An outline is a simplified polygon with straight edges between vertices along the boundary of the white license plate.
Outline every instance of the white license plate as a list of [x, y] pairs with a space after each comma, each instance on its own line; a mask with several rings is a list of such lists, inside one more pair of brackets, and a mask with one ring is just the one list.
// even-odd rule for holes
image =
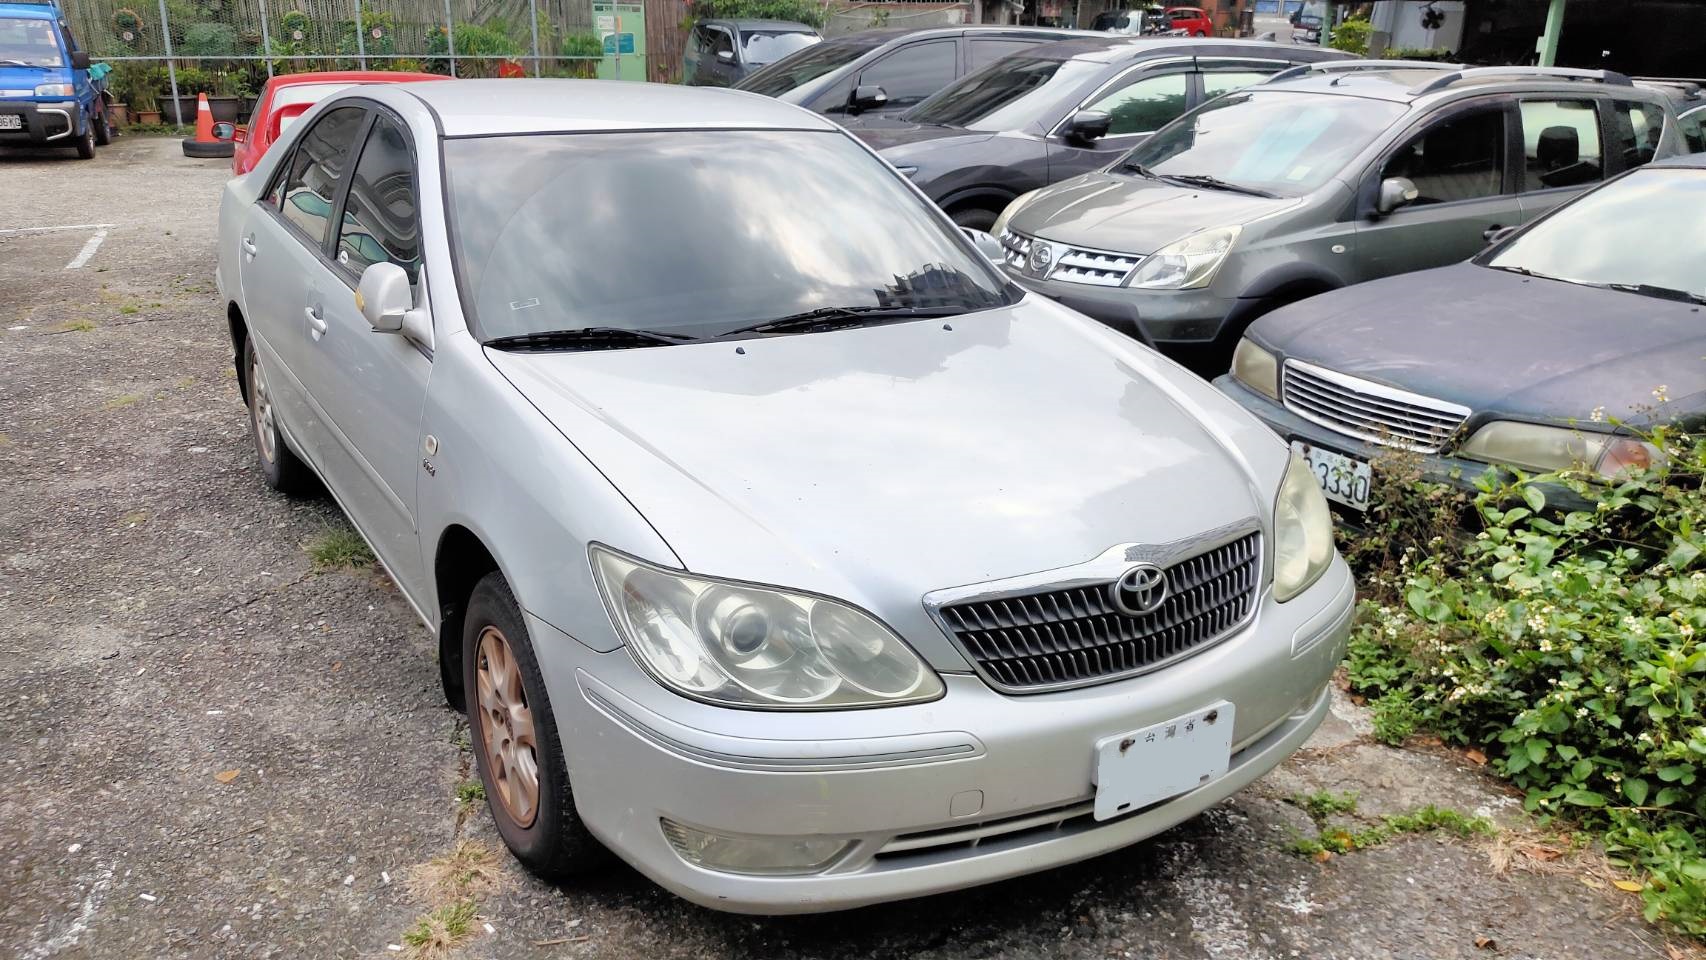
[[1294, 440], [1291, 448], [1306, 460], [1317, 479], [1324, 494], [1330, 499], [1355, 509], [1365, 511], [1369, 505], [1372, 483], [1372, 470], [1368, 462]]
[[1234, 714], [1233, 703], [1221, 701], [1189, 714], [1122, 735], [1105, 738], [1096, 743], [1096, 788], [1093, 818], [1103, 821], [1192, 790], [1223, 776], [1229, 770]]
[[23, 128], [22, 117], [18, 115], [6, 114], [0, 114], [0, 130], [18, 130]]

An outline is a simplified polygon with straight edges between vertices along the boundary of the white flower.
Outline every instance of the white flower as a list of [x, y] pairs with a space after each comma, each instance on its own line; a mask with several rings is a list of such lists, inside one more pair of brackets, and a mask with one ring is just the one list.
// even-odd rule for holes
[[1576, 708], [1575, 715], [1578, 719], [1586, 717], [1588, 712], [1586, 708]]
[[1605, 413], [1603, 405], [1594, 408], [1590, 415], [1590, 420], [1596, 423], [1603, 422]]
[[1651, 393], [1657, 401], [1661, 403], [1669, 402], [1667, 393], [1668, 389], [1667, 385], [1661, 384]]

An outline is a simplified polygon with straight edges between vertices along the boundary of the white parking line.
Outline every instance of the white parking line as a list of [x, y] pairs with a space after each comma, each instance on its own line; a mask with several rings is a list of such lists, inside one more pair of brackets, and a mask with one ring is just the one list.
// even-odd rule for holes
[[55, 226], [15, 228], [0, 229], [0, 235], [8, 235], [26, 233], [70, 230], [101, 229], [111, 228], [114, 224], [108, 223], [91, 223], [89, 224], [79, 224]]
[[72, 270], [81, 268], [87, 264], [108, 234], [107, 227], [100, 227], [89, 239], [77, 255], [65, 266], [64, 270]]

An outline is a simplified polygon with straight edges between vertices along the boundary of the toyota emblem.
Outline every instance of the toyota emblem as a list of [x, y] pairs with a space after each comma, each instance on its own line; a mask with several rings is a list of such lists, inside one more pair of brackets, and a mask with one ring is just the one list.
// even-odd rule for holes
[[1029, 267], [1031, 272], [1038, 275], [1046, 274], [1052, 262], [1053, 252], [1051, 245], [1041, 242], [1035, 242], [1030, 250], [1029, 261]]
[[1134, 617], [1149, 614], [1160, 608], [1169, 595], [1169, 587], [1166, 572], [1155, 564], [1144, 562], [1132, 567], [1110, 585], [1110, 597], [1116, 609], [1125, 614]]

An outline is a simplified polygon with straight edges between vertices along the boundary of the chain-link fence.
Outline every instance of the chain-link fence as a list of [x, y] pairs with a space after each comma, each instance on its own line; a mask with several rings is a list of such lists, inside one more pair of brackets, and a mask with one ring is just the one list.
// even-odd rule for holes
[[382, 70], [424, 72], [463, 77], [536, 76], [647, 79], [644, 25], [648, 6], [669, 17], [678, 0], [281, 0], [59, 0], [74, 33], [94, 59], [114, 66], [107, 82], [115, 103], [125, 103], [131, 122], [189, 124], [195, 121], [199, 94], [206, 93], [216, 120], [244, 121], [266, 79], [277, 74], [332, 70]]

